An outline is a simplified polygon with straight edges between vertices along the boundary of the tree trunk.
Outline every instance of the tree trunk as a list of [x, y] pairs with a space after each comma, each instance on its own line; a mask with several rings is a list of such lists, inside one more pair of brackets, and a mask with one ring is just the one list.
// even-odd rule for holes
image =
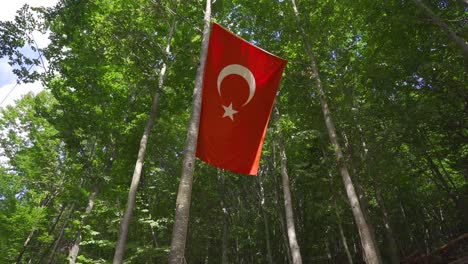
[[423, 10], [425, 14], [431, 18], [432, 22], [443, 30], [447, 35], [451, 41], [455, 42], [463, 52], [464, 56], [464, 58], [468, 60], [468, 45], [464, 40], [463, 38], [459, 37], [456, 33], [452, 31], [448, 25], [443, 21], [427, 6], [420, 0], [414, 0], [415, 4], [421, 9]]
[[208, 50], [208, 46], [210, 33], [211, 7], [211, 0], [206, 0], [206, 8], [204, 16], [204, 26], [202, 43], [202, 47], [200, 53], [200, 63], [197, 71], [192, 103], [191, 117], [188, 130], [183, 162], [182, 173], [179, 186], [176, 204], [175, 220], [173, 228], [171, 247], [169, 258], [169, 263], [174, 264], [178, 264], [185, 263], [185, 248], [188, 224], [193, 178], [193, 174], [195, 162], [195, 154], [197, 142], [200, 117], [202, 84]]
[[[337, 219], [337, 223], [340, 235], [340, 238], [347, 257], [348, 262], [349, 264], [353, 264], [353, 259], [347, 243], [347, 241], [343, 228], [341, 218], [339, 213], [339, 209], [337, 203], [336, 195], [334, 186], [332, 186], [332, 197], [335, 214], [335, 215]], [[332, 177], [331, 173], [329, 177]]]
[[[57, 217], [54, 218], [53, 224], [51, 228], [49, 229], [48, 234], [52, 234], [55, 230], [55, 229], [59, 222], [62, 216], [64, 211], [66, 210], [67, 206], [60, 205], [60, 211]], [[46, 256], [47, 254], [54, 244], [55, 239], [43, 252], [38, 262], [38, 263], [42, 263], [44, 261], [42, 261]], [[32, 258], [29, 260], [32, 261]], [[65, 222], [67, 221], [66, 219]]]
[[[82, 237], [81, 236], [81, 226], [80, 229], [76, 232], [74, 242], [72, 246], [69, 251], [68, 259], [70, 264], [74, 264], [78, 255], [79, 251], [79, 247], [81, 242]], [[89, 196], [88, 203], [88, 204], [85, 210], [85, 216], [82, 220], [82, 226], [84, 222], [86, 217], [90, 214], [94, 206], [95, 197], [99, 191], [99, 185], [95, 185], [95, 186], [92, 190]]]
[[[65, 220], [64, 218], [64, 223], [56, 240], [55, 241], [54, 246], [49, 256], [49, 258], [47, 262], [49, 264], [53, 263], [53, 260], [56, 252], [60, 244], [64, 234], [65, 230], [67, 226], [70, 222], [72, 216], [74, 212], [75, 204], [76, 203], [73, 203], [67, 216]], [[39, 261], [40, 264], [43, 261]]]
[[23, 245], [22, 249], [17, 257], [16, 262], [17, 264], [21, 263], [22, 257], [25, 252], [28, 245], [34, 234], [36, 230], [34, 228], [30, 233], [27, 238], [23, 244]]
[[236, 259], [236, 263], [242, 263], [240, 257], [239, 242], [237, 237], [236, 240], [236, 255], [235, 253]]
[[[349, 264], [353, 264], [353, 259], [347, 243], [347, 240], [343, 229], [341, 217], [339, 212], [339, 208], [337, 202], [337, 191], [334, 185], [334, 179], [332, 173], [328, 172], [330, 179], [330, 187], [332, 195], [332, 200], [335, 214], [340, 235], [340, 238]], [[326, 153], [324, 149], [322, 147], [322, 152], [325, 159], [326, 157]]]
[[448, 177], [447, 177], [449, 181], [443, 176], [438, 167], [434, 162], [432, 158], [426, 153], [425, 155], [428, 162], [429, 167], [433, 173], [436, 178], [439, 179], [440, 182], [449, 194], [449, 195], [454, 197], [455, 200], [456, 198], [452, 191], [454, 187], [455, 187], [453, 182], [451, 182], [451, 186], [449, 183], [451, 179]]
[[[406, 247], [402, 247], [402, 254], [406, 256], [412, 252], [415, 247], [418, 250], [422, 249], [418, 242], [416, 242], [417, 240], [410, 226], [409, 222], [407, 218], [406, 213], [400, 198], [398, 198], [399, 200], [399, 206], [401, 214], [403, 218], [403, 225], [405, 228], [405, 230], [409, 240], [409, 242]], [[404, 243], [406, 242], [401, 242]]]
[[228, 236], [229, 216], [229, 212], [228, 212], [225, 200], [226, 186], [225, 180], [225, 176], [222, 170], [218, 168], [218, 177], [220, 181], [221, 186], [220, 191], [221, 204], [223, 216], [223, 223], [222, 244], [222, 264], [226, 264], [229, 262], [228, 259], [228, 242], [229, 244]]
[[268, 263], [272, 264], [275, 262], [273, 262], [271, 246], [269, 228], [270, 230], [269, 225], [268, 218], [265, 206], [265, 198], [263, 185], [262, 178], [262, 174], [259, 174], [258, 179], [260, 190], [260, 208], [262, 215], [264, 226], [266, 244], [267, 254]]
[[[35, 233], [36, 229], [33, 227], [32, 231], [30, 233], [23, 244], [23, 246], [20, 252], [17, 257], [16, 262], [17, 264], [21, 263], [22, 258], [31, 240]], [[58, 194], [58, 191], [57, 191], [52, 195], [50, 196], [48, 195], [40, 202], [39, 207], [41, 209], [47, 207], [53, 200]], [[80, 185], [81, 187], [81, 182]]]
[[[85, 223], [93, 208], [96, 197], [99, 192], [101, 186], [99, 182], [94, 185], [89, 196], [88, 201], [87, 207], [85, 209], [85, 213], [81, 221], [79, 229], [76, 232], [74, 237], [73, 244], [69, 251], [68, 259], [70, 264], [74, 264], [78, 255], [79, 251], [80, 244], [82, 239], [81, 233], [81, 229]], [[116, 140], [111, 140], [111, 156], [105, 165], [103, 171], [103, 176], [108, 176], [110, 172], [114, 162], [116, 158]], [[89, 164], [89, 169], [91, 166]], [[91, 171], [89, 174], [91, 175]]]
[[335, 263], [332, 256], [328, 239], [327, 239], [324, 241], [326, 250], [326, 255], [327, 263]]
[[[293, 264], [302, 264], [302, 260], [299, 246], [297, 241], [294, 220], [291, 195], [289, 178], [287, 170], [287, 160], [284, 143], [281, 133], [279, 130], [279, 141], [280, 151], [281, 169], [282, 181], [284, 200], [286, 219], [287, 231], [289, 242], [290, 249], [291, 249]], [[278, 108], [275, 108], [277, 118], [279, 118]]]
[[280, 187], [276, 179], [276, 167], [277, 169], [276, 160], [276, 149], [275, 144], [271, 144], [273, 145], [273, 170], [272, 168], [273, 173], [271, 177], [273, 178], [275, 186], [275, 203], [278, 215], [278, 219], [280, 220], [280, 228], [283, 240], [283, 244], [286, 252], [286, 256], [288, 261], [287, 263], [292, 263], [292, 256], [288, 241], [288, 239], [285, 230], [285, 225], [279, 195], [279, 191], [280, 193], [279, 187]]
[[[136, 194], [138, 186], [140, 181], [141, 173], [144, 162], [148, 140], [153, 126], [155, 122], [158, 108], [160, 95], [165, 81], [167, 67], [166, 62], [164, 62], [159, 75], [158, 85], [153, 98], [150, 115], [140, 142], [137, 160], [135, 166], [127, 201], [127, 206], [125, 210], [123, 218], [121, 222], [119, 236], [117, 243], [113, 261], [114, 264], [122, 264], [128, 231], [134, 206], [135, 206]], [[171, 26], [165, 51], [165, 56], [169, 55], [171, 40], [175, 31], [176, 21], [175, 17]]]
[[339, 169], [342, 176], [349, 200], [350, 200], [351, 208], [361, 237], [361, 241], [363, 248], [367, 264], [378, 264], [382, 263], [380, 253], [372, 232], [371, 223], [365, 219], [363, 211], [350, 175], [347, 167], [345, 163], [341, 147], [338, 141], [335, 126], [332, 119], [320, 77], [316, 61], [313, 53], [312, 48], [300, 21], [299, 14], [295, 1], [296, 0], [291, 0], [298, 25], [303, 36], [306, 49], [311, 61], [311, 74], [315, 82], [317, 88], [328, 133], [332, 144], [334, 148]]
[[388, 247], [388, 252], [390, 255], [390, 263], [392, 264], [396, 264], [400, 263], [400, 258], [399, 251], [395, 237], [390, 220], [387, 208], [386, 207], [382, 194], [378, 185], [378, 183], [375, 183], [375, 189], [377, 202], [381, 210], [384, 225], [385, 235], [387, 242]]
[[209, 262], [209, 257], [210, 243], [210, 239], [208, 238], [206, 246], [206, 254], [204, 262], [204, 264], [208, 264]]
[[[369, 209], [370, 208], [364, 189], [361, 184], [358, 175], [358, 171], [357, 169], [354, 149], [352, 144], [349, 144], [348, 138], [345, 132], [343, 130], [342, 134], [344, 143], [347, 150], [349, 154], [349, 165], [352, 172], [355, 176], [353, 179], [353, 185], [355, 186], [355, 190], [358, 196], [360, 203], [363, 215], [367, 223], [371, 223], [371, 219], [370, 217], [371, 213]], [[357, 125], [358, 129], [361, 134], [361, 142], [363, 150], [360, 154], [361, 159], [364, 161], [368, 160], [368, 154], [369, 150], [365, 141], [363, 137], [363, 132], [361, 127], [356, 119], [354, 119]], [[369, 226], [373, 241], [377, 241], [375, 237], [375, 231], [372, 226]], [[368, 177], [374, 179], [370, 172], [369, 166], [367, 166]]]
[[66, 208], [66, 206], [60, 205], [59, 206], [60, 210], [58, 215], [54, 218], [53, 223], [48, 232], [50, 234], [55, 230], [56, 226], [58, 223], [62, 215]]

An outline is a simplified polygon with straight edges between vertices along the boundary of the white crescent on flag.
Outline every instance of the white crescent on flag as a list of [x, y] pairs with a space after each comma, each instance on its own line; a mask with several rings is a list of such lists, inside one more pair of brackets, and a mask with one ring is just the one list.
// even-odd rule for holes
[[237, 64], [230, 64], [222, 69], [218, 76], [217, 83], [218, 93], [221, 97], [221, 83], [225, 77], [229, 75], [234, 74], [238, 75], [244, 78], [247, 82], [249, 86], [249, 96], [245, 103], [242, 106], [246, 105], [251, 101], [255, 94], [256, 88], [256, 84], [254, 76], [251, 71], [247, 68], [241, 65]]

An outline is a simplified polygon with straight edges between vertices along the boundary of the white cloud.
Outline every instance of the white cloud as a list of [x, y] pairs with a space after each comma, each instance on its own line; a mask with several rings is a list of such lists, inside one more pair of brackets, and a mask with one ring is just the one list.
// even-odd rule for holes
[[41, 7], [39, 6], [50, 7], [55, 6], [58, 1], [59, 0], [2, 0], [0, 11], [0, 20], [3, 21], [9, 21], [13, 20], [16, 14], [16, 11], [21, 8], [24, 4], [27, 4], [33, 7]]
[[16, 76], [12, 75], [12, 67], [8, 64], [8, 60], [6, 58], [2, 58], [1, 60], [0, 58], [0, 85], [6, 83], [10, 83], [14, 81]]
[[[5, 58], [0, 59], [0, 107], [14, 104], [14, 100], [18, 99], [24, 94], [32, 91], [35, 95], [44, 89], [39, 81], [32, 84], [25, 84], [17, 85], [9, 95], [9, 93], [16, 84], [16, 76], [11, 71], [12, 69]], [[35, 7], [43, 6], [46, 7], [51, 7], [57, 4], [58, 0], [2, 0], [0, 11], [0, 21], [10, 21], [14, 19], [17, 10], [25, 4]], [[39, 48], [45, 48], [50, 42], [48, 38], [48, 34], [42, 34], [39, 32], [33, 32], [33, 36]], [[45, 60], [46, 68], [48, 65]], [[6, 99], [2, 104], [1, 102], [6, 98]], [[40, 71], [42, 70], [38, 69], [36, 70]]]
[[[14, 105], [14, 101], [20, 99], [23, 95], [28, 93], [31, 92], [36, 95], [43, 90], [41, 83], [37, 81], [38, 82], [32, 83], [23, 84], [17, 85], [15, 88], [16, 83], [13, 83], [5, 85], [1, 87], [0, 88], [0, 102], [4, 100], [5, 97], [6, 99], [1, 105], [1, 107], [5, 107], [8, 105]], [[7, 94], [10, 93], [9, 95]]]

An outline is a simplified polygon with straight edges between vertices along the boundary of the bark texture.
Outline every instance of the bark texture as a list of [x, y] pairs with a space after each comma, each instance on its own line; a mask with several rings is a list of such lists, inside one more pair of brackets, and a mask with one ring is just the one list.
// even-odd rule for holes
[[332, 192], [333, 192], [332, 196], [334, 208], [334, 211], [337, 219], [337, 223], [340, 235], [340, 238], [347, 257], [348, 262], [349, 264], [353, 264], [353, 259], [350, 251], [348, 245], [346, 237], [343, 229], [341, 217], [339, 212], [339, 208], [338, 208], [336, 195], [334, 189], [332, 185]]
[[54, 263], [54, 260], [55, 254], [60, 244], [64, 234], [66, 228], [71, 221], [73, 213], [74, 213], [75, 203], [73, 203], [65, 220], [60, 231], [58, 236], [55, 241], [52, 251], [49, 256], [49, 258], [47, 262], [49, 264]]
[[[128, 231], [134, 206], [135, 206], [136, 194], [140, 180], [148, 141], [152, 128], [155, 122], [158, 108], [160, 95], [165, 81], [167, 65], [164, 62], [159, 75], [158, 85], [152, 103], [150, 115], [148, 120], [142, 137], [140, 141], [140, 145], [130, 187], [127, 200], [127, 206], [120, 226], [119, 237], [117, 243], [113, 261], [114, 264], [122, 264]], [[171, 26], [165, 51], [165, 55], [169, 54], [171, 41], [175, 28], [176, 23], [174, 18], [174, 21]]]
[[175, 218], [173, 229], [169, 261], [170, 264], [178, 264], [185, 263], [185, 248], [188, 224], [193, 178], [193, 174], [195, 162], [195, 154], [197, 143], [200, 117], [201, 105], [202, 84], [208, 50], [208, 46], [210, 33], [211, 7], [211, 0], [207, 0], [204, 18], [204, 26], [202, 43], [202, 47], [200, 53], [200, 63], [197, 71], [192, 103], [192, 108], [187, 137], [185, 152], [183, 162], [182, 173], [177, 196]]
[[300, 20], [299, 13], [296, 5], [295, 0], [291, 0], [292, 2], [295, 15], [300, 31], [303, 37], [307, 53], [311, 61], [311, 74], [317, 88], [328, 134], [335, 151], [336, 158], [339, 168], [347, 193], [358, 230], [360, 235], [366, 261], [369, 264], [378, 264], [382, 263], [381, 256], [372, 231], [371, 223], [366, 220], [348, 169], [345, 162], [341, 147], [338, 141], [337, 135], [334, 123], [332, 119], [325, 93], [319, 74], [318, 67], [309, 41]]
[[[75, 239], [73, 244], [69, 251], [69, 257], [68, 255], [69, 264], [74, 264], [78, 255], [79, 251], [79, 247], [82, 239], [81, 232], [81, 228], [76, 232], [75, 237]], [[94, 202], [97, 194], [99, 190], [99, 185], [96, 185], [91, 192], [88, 199], [88, 203], [86, 208], [85, 211], [85, 217], [89, 215], [91, 212], [94, 206]], [[84, 218], [83, 221], [85, 220]]]
[[283, 208], [282, 208], [279, 195], [280, 191], [280, 187], [278, 182], [277, 181], [276, 175], [275, 171], [277, 167], [276, 156], [276, 148], [275, 144], [272, 144], [273, 150], [273, 159], [272, 163], [273, 163], [272, 177], [274, 181], [275, 189], [275, 203], [279, 221], [280, 219], [280, 228], [282, 236], [283, 243], [285, 250], [287, 263], [292, 263], [292, 257], [286, 232], [285, 233], [285, 228], [286, 226], [284, 221], [283, 212]]
[[270, 228], [267, 213], [265, 206], [265, 200], [264, 189], [262, 179], [263, 176], [261, 172], [258, 177], [258, 180], [260, 192], [260, 208], [262, 215], [264, 225], [267, 254], [268, 264], [273, 264], [274, 263], [272, 255], [272, 252], [270, 238], [270, 234], [269, 232]]
[[382, 213], [382, 217], [384, 225], [385, 235], [387, 242], [387, 247], [388, 253], [390, 256], [390, 263], [395, 264], [401, 263], [400, 262], [399, 250], [398, 247], [390, 220], [389, 214], [383, 197], [377, 182], [375, 188], [375, 189], [377, 201]]
[[[296, 232], [294, 222], [294, 218], [290, 188], [290, 184], [289, 177], [287, 169], [287, 160], [284, 143], [281, 133], [279, 133], [280, 158], [281, 162], [281, 171], [283, 192], [284, 198], [284, 202], [286, 218], [287, 234], [288, 234], [289, 246], [291, 250], [293, 264], [302, 264], [302, 259], [299, 245], [297, 241]], [[278, 119], [279, 118], [278, 109], [274, 108]]]
[[229, 263], [228, 258], [228, 245], [229, 241], [228, 237], [229, 221], [229, 214], [225, 200], [226, 187], [225, 176], [222, 170], [218, 168], [218, 177], [220, 181], [220, 193], [221, 205], [223, 216], [223, 223], [222, 244], [222, 264], [227, 264]]

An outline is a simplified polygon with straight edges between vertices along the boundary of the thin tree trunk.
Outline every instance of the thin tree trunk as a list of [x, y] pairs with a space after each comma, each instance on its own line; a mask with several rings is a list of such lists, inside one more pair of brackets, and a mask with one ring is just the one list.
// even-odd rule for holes
[[455, 201], [456, 200], [455, 196], [452, 191], [455, 186], [454, 185], [450, 186], [449, 183], [442, 174], [439, 169], [430, 156], [426, 153], [426, 159], [428, 162], [429, 167], [433, 173], [437, 178], [443, 186], [446, 189], [450, 196], [454, 197]]
[[[20, 252], [17, 257], [16, 262], [17, 264], [21, 263], [22, 258], [31, 240], [34, 235], [36, 230], [34, 226], [33, 228], [23, 244], [23, 246]], [[52, 196], [46, 195], [46, 196], [41, 202], [39, 205], [40, 210], [41, 209], [47, 207], [52, 200], [58, 195], [58, 191], [56, 191]]]
[[327, 239], [323, 242], [325, 243], [326, 253], [327, 263], [335, 263], [332, 256], [328, 239]]
[[313, 53], [312, 48], [300, 21], [299, 14], [295, 1], [296, 0], [291, 0], [298, 25], [305, 42], [306, 49], [311, 61], [312, 77], [315, 81], [316, 86], [318, 90], [319, 95], [325, 122], [330, 139], [331, 142], [334, 147], [337, 161], [344, 183], [351, 206], [352, 211], [361, 237], [361, 241], [364, 251], [367, 264], [378, 264], [382, 263], [380, 253], [372, 231], [371, 223], [365, 219], [363, 211], [350, 175], [344, 159], [341, 147], [338, 141], [335, 126], [331, 116], [326, 97], [319, 74], [317, 64]]
[[[395, 237], [393, 230], [391, 226], [390, 219], [381, 191], [380, 184], [378, 177], [379, 173], [371, 174], [371, 164], [373, 160], [369, 158], [369, 150], [365, 141], [363, 134], [363, 130], [359, 124], [355, 118], [358, 128], [361, 135], [362, 146], [365, 148], [362, 154], [362, 159], [367, 161], [367, 168], [368, 176], [372, 179], [377, 201], [377, 202], [382, 213], [382, 218], [384, 225], [385, 235], [388, 247], [388, 252], [390, 256], [390, 263], [395, 264], [400, 263], [400, 256], [398, 247], [396, 242]], [[356, 189], [359, 195], [361, 203], [365, 212], [368, 208], [368, 204], [365, 198], [363, 188], [357, 180], [354, 184], [358, 187]], [[353, 157], [353, 147], [347, 145], [351, 152], [352, 152], [351, 156]], [[365, 216], [370, 222], [369, 216], [369, 212]], [[355, 159], [351, 158], [353, 165]]]
[[[339, 212], [339, 208], [337, 202], [337, 191], [334, 185], [334, 180], [333, 175], [329, 172], [328, 172], [330, 179], [330, 187], [332, 194], [332, 198], [334, 210], [340, 235], [340, 238], [347, 257], [348, 262], [349, 264], [353, 264], [353, 259], [347, 243], [347, 240], [343, 229], [341, 217]], [[322, 147], [322, 152], [325, 159], [326, 155], [325, 151]]]
[[229, 212], [228, 212], [225, 200], [226, 186], [225, 180], [225, 176], [222, 170], [218, 168], [218, 177], [220, 181], [221, 186], [220, 190], [220, 194], [221, 204], [223, 216], [223, 223], [222, 244], [222, 264], [226, 264], [229, 262], [228, 259], [228, 242], [229, 244], [228, 236], [229, 216]]
[[66, 206], [60, 205], [59, 204], [60, 210], [60, 211], [58, 215], [54, 218], [53, 223], [51, 227], [48, 232], [50, 234], [55, 230], [56, 226], [58, 223], [62, 215], [66, 208]]
[[206, 246], [206, 254], [204, 262], [206, 264], [210, 263], [209, 262], [209, 255], [210, 243], [210, 239], [208, 238]]
[[[60, 209], [61, 208], [58, 216], [56, 218], [55, 216], [54, 222], [52, 226], [49, 230], [48, 232], [49, 236], [51, 234], [55, 231], [55, 229], [59, 222], [64, 211], [66, 210], [67, 206], [60, 205]], [[54, 244], [55, 240], [43, 251], [43, 252], [38, 262], [38, 263], [42, 263], [42, 261], [50, 250]], [[31, 262], [32, 261], [32, 257], [29, 261]], [[65, 222], [67, 221], [66, 219]]]
[[[70, 264], [74, 264], [78, 255], [79, 251], [79, 249], [82, 237], [81, 236], [81, 226], [80, 229], [76, 232], [74, 242], [72, 246], [69, 251], [68, 259]], [[94, 206], [95, 197], [99, 191], [99, 186], [97, 183], [90, 193], [87, 206], [85, 210], [85, 217], [82, 221], [82, 225], [84, 223], [85, 219], [91, 212]]]
[[[81, 234], [81, 230], [90, 214], [93, 208], [96, 197], [100, 190], [101, 186], [99, 182], [94, 185], [89, 196], [88, 201], [87, 207], [85, 208], [85, 212], [84, 216], [81, 220], [80, 227], [76, 232], [74, 238], [73, 244], [69, 251], [68, 259], [70, 264], [74, 264], [78, 255], [80, 245], [82, 238]], [[111, 148], [111, 156], [105, 165], [103, 172], [103, 176], [108, 176], [110, 172], [116, 157], [117, 152], [116, 151], [116, 140], [112, 141]]]
[[[371, 223], [371, 219], [370, 217], [371, 213], [369, 209], [370, 207], [368, 202], [366, 196], [364, 189], [360, 183], [357, 171], [354, 150], [352, 144], [349, 144], [348, 138], [345, 132], [343, 130], [342, 134], [345, 147], [348, 150], [350, 159], [349, 160], [349, 165], [353, 174], [356, 176], [353, 179], [353, 185], [355, 186], [355, 190], [358, 196], [360, 203], [363, 215], [367, 223]], [[360, 155], [361, 159], [365, 161], [368, 160], [368, 154], [369, 150], [365, 141], [363, 138], [363, 132], [357, 120], [355, 119], [358, 128], [361, 134], [361, 140], [363, 148], [364, 148]], [[370, 228], [370, 232], [372, 236], [373, 241], [377, 241], [375, 237], [375, 231], [371, 225]], [[367, 169], [368, 177], [374, 179], [370, 173], [370, 169]]]
[[[155, 122], [158, 108], [160, 95], [165, 81], [167, 67], [166, 62], [164, 62], [159, 75], [158, 85], [153, 98], [150, 115], [140, 142], [140, 145], [132, 179], [128, 195], [127, 204], [122, 221], [121, 222], [119, 236], [117, 243], [113, 261], [114, 264], [122, 264], [128, 231], [134, 206], [135, 206], [136, 194], [140, 179], [145, 157], [148, 140], [153, 126]], [[168, 39], [165, 51], [165, 55], [169, 55], [171, 40], [175, 30], [176, 22], [175, 17], [169, 32]]]
[[173, 229], [170, 254], [169, 259], [169, 264], [178, 264], [185, 263], [185, 248], [189, 216], [193, 178], [193, 174], [195, 163], [195, 154], [198, 136], [201, 106], [201, 97], [203, 76], [205, 68], [210, 32], [211, 8], [211, 0], [206, 0], [206, 8], [204, 16], [204, 26], [202, 44], [200, 55], [200, 63], [197, 71], [192, 103], [191, 117], [188, 130], [181, 177], [177, 196], [175, 218]]
[[399, 202], [399, 206], [401, 213], [401, 214], [403, 217], [404, 225], [406, 229], [408, 232], [409, 239], [411, 244], [409, 245], [413, 244], [417, 246], [419, 249], [419, 246], [417, 242], [416, 243], [416, 238], [411, 228], [410, 227], [409, 221], [408, 221], [406, 212], [404, 208], [400, 197], [398, 197]]
[[264, 226], [266, 244], [267, 252], [267, 256], [268, 262], [269, 264], [273, 264], [275, 262], [273, 262], [271, 246], [270, 238], [268, 217], [266, 212], [265, 203], [265, 198], [263, 185], [262, 178], [262, 174], [259, 174], [258, 180], [260, 189], [260, 207], [262, 215]]
[[[75, 204], [76, 203], [73, 203], [67, 216], [65, 220], [64, 218], [64, 223], [56, 240], [55, 241], [54, 246], [49, 256], [49, 258], [47, 262], [49, 264], [53, 263], [53, 260], [56, 252], [60, 244], [64, 234], [66, 228], [69, 223], [72, 216], [74, 212]], [[43, 262], [40, 259], [39, 263]]]
[[276, 179], [276, 170], [277, 166], [276, 161], [276, 148], [275, 144], [271, 144], [273, 145], [273, 170], [272, 168], [273, 173], [272, 177], [274, 181], [275, 187], [275, 200], [278, 216], [279, 221], [280, 219], [280, 228], [283, 240], [283, 244], [286, 251], [286, 254], [288, 262], [286, 263], [292, 263], [292, 256], [288, 241], [287, 235], [285, 231], [285, 224], [280, 201], [279, 194], [280, 191], [279, 188], [280, 187]]
[[229, 224], [228, 213], [226, 208], [223, 208], [223, 225], [222, 244], [222, 264], [226, 264], [229, 263], [228, 258], [228, 242], [229, 244], [228, 237], [228, 226]]
[[[296, 234], [292, 204], [291, 194], [290, 189], [290, 183], [288, 174], [287, 169], [287, 160], [284, 143], [281, 133], [279, 130], [279, 142], [280, 150], [281, 170], [283, 190], [285, 211], [286, 217], [287, 232], [288, 236], [290, 249], [291, 249], [293, 264], [302, 264], [302, 260], [299, 246], [297, 241]], [[279, 118], [278, 108], [275, 108], [277, 118]]]
[[22, 257], [25, 252], [28, 245], [34, 234], [36, 230], [34, 228], [30, 233], [27, 238], [23, 244], [23, 245], [22, 249], [17, 257], [16, 263], [18, 264], [21, 263]]
[[236, 236], [236, 255], [235, 253], [236, 257], [236, 263], [241, 263], [240, 255], [239, 244], [238, 238]]
[[[340, 235], [340, 238], [347, 257], [348, 262], [349, 264], [353, 264], [353, 259], [347, 243], [347, 240], [343, 230], [342, 221], [340, 216], [336, 199], [335, 188], [334, 189], [332, 185], [332, 197], [335, 214], [335, 215], [337, 219], [337, 223]], [[332, 177], [331, 173], [329, 177]]]
[[376, 197], [378, 204], [382, 212], [382, 216], [384, 225], [385, 234], [388, 246], [388, 251], [390, 255], [390, 263], [392, 264], [396, 264], [400, 263], [400, 256], [398, 247], [396, 242], [395, 237], [390, 220], [387, 208], [386, 207], [380, 188], [377, 183], [375, 183], [375, 187]]
[[420, 0], [414, 0], [415, 4], [421, 9], [423, 10], [425, 14], [431, 18], [432, 22], [443, 30], [447, 35], [451, 41], [455, 42], [463, 52], [465, 59], [468, 59], [468, 45], [463, 38], [459, 37], [456, 33], [452, 31], [448, 25], [443, 21], [427, 6]]

